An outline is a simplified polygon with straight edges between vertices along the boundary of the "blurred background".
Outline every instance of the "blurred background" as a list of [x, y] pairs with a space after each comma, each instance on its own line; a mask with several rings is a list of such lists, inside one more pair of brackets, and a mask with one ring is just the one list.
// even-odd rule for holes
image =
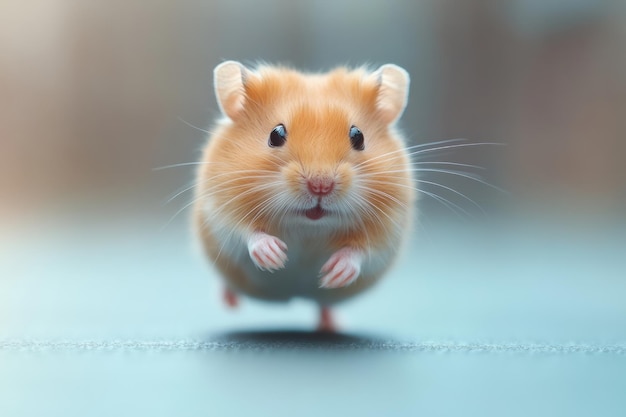
[[[335, 415], [339, 409], [357, 415], [567, 415], [623, 416], [626, 360], [603, 345], [626, 343], [626, 4], [618, 0], [339, 0], [315, 1], [271, 0], [1, 0], [0, 5], [0, 415], [177, 415], [194, 414], [247, 415]], [[155, 168], [198, 160], [213, 120], [219, 116], [212, 87], [212, 69], [225, 59], [288, 64], [311, 72], [344, 65], [395, 63], [407, 69], [412, 79], [409, 104], [400, 123], [411, 145], [464, 137], [469, 143], [496, 142], [506, 146], [470, 146], [423, 154], [420, 161], [444, 161], [479, 165], [465, 170], [509, 192], [452, 174], [424, 171], [420, 187], [452, 202], [448, 206], [424, 194], [414, 237], [398, 264], [375, 290], [339, 307], [339, 321], [346, 333], [360, 336], [346, 341], [342, 354], [298, 356], [271, 353], [284, 338], [300, 343], [299, 334], [287, 333], [277, 339], [267, 329], [313, 330], [316, 308], [303, 300], [277, 306], [246, 300], [237, 313], [221, 305], [219, 280], [202, 259], [188, 224], [190, 192], [169, 198], [192, 183], [195, 167]], [[177, 350], [174, 341], [214, 341], [219, 335], [235, 347], [226, 353]], [[115, 348], [84, 352], [72, 342], [131, 340], [130, 352]], [[146, 354], [142, 339], [174, 344], [168, 353]], [[487, 346], [480, 355], [445, 347], [465, 343]], [[403, 340], [432, 347], [396, 355], [386, 352], [403, 349]], [[64, 352], [46, 353], [45, 341], [69, 340]], [[563, 354], [571, 344], [591, 347], [596, 355]], [[361, 356], [371, 340], [387, 339], [387, 348]], [[533, 343], [556, 344], [555, 354], [537, 353]], [[12, 348], [8, 340], [23, 340], [28, 352]], [[259, 348], [254, 331], [269, 342]]]
[[[77, 208], [84, 204], [132, 207], [144, 215], [161, 211], [172, 214], [184, 205], [185, 196], [164, 208], [158, 204], [193, 178], [193, 167], [154, 172], [154, 167], [197, 160], [206, 135], [199, 129], [208, 129], [218, 113], [212, 89], [212, 68], [227, 58], [253, 64], [258, 60], [289, 64], [305, 70], [325, 70], [341, 64], [355, 65], [393, 62], [406, 68], [412, 76], [410, 102], [401, 124], [412, 144], [455, 138], [508, 144], [505, 148], [469, 148], [455, 150], [450, 157], [489, 168], [482, 176], [512, 192], [516, 207], [564, 208], [594, 219], [624, 212], [626, 197], [626, 3], [607, 0], [571, 0], [367, 1], [247, 1], [213, 0], [149, 1], [5, 0], [0, 5], [0, 202], [4, 221], [48, 211], [48, 206]], [[493, 195], [476, 182], [458, 184], [453, 176], [438, 178], [487, 205]], [[439, 214], [446, 209], [431, 201], [423, 204]]]

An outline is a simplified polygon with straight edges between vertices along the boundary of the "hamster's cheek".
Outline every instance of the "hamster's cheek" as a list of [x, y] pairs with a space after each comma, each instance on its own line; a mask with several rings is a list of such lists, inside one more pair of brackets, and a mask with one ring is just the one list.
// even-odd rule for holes
[[292, 194], [297, 197], [306, 195], [306, 179], [299, 165], [292, 162], [284, 166], [281, 171], [282, 176], [284, 179], [285, 185], [288, 190]]
[[355, 171], [352, 165], [348, 163], [342, 163], [337, 166], [336, 173], [337, 183], [338, 185], [336, 189], [337, 197], [338, 198], [342, 199], [347, 197], [349, 193], [354, 192], [353, 188], [355, 175]]

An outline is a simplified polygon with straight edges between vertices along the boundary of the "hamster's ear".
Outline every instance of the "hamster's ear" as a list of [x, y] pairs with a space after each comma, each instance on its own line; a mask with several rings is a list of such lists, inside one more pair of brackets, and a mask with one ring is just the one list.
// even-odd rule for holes
[[236, 61], [225, 61], [217, 66], [214, 70], [214, 84], [215, 92], [218, 104], [223, 114], [234, 120], [244, 107], [245, 99], [245, 83], [251, 72], [245, 66]]
[[372, 74], [379, 86], [377, 101], [377, 106], [384, 120], [390, 124], [398, 120], [402, 114], [407, 104], [410, 80], [409, 74], [402, 68], [393, 64], [387, 64], [382, 66]]

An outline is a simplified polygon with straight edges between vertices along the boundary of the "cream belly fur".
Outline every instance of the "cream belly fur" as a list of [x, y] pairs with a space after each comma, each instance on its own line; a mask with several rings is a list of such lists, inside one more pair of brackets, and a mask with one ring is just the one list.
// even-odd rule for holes
[[[322, 306], [328, 306], [344, 300], [374, 285], [381, 277], [389, 265], [396, 251], [379, 251], [368, 256], [363, 260], [359, 279], [348, 287], [329, 289], [320, 286], [321, 268], [333, 254], [330, 243], [332, 239], [332, 228], [325, 228], [320, 231], [319, 225], [299, 221], [297, 225], [288, 225], [281, 237], [288, 247], [288, 259], [283, 269], [272, 271], [261, 270], [252, 260], [245, 241], [223, 230], [219, 230], [219, 226], [212, 227], [204, 220], [205, 237], [205, 242], [217, 240], [216, 236], [222, 235], [222, 245], [216, 253], [209, 253], [216, 267], [221, 270], [226, 286], [237, 293], [242, 293], [255, 298], [271, 301], [287, 301], [295, 297], [310, 299]], [[201, 217], [206, 219], [207, 215], [206, 211]]]

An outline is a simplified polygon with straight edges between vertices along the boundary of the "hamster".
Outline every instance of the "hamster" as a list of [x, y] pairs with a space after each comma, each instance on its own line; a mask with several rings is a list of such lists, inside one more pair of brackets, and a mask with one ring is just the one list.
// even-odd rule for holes
[[371, 287], [380, 279], [396, 257], [410, 229], [415, 197], [409, 157], [403, 138], [394, 126], [408, 104], [409, 74], [394, 64], [386, 64], [375, 70], [338, 68], [324, 74], [304, 73], [288, 68], [263, 65], [253, 69], [234, 61], [226, 61], [214, 69], [215, 94], [223, 117], [212, 131], [199, 166], [194, 207], [194, 225], [208, 257], [224, 277], [226, 303], [234, 307], [240, 294], [264, 300], [285, 301], [295, 297], [310, 299], [320, 306], [319, 330], [331, 331], [335, 329], [330, 307]]

